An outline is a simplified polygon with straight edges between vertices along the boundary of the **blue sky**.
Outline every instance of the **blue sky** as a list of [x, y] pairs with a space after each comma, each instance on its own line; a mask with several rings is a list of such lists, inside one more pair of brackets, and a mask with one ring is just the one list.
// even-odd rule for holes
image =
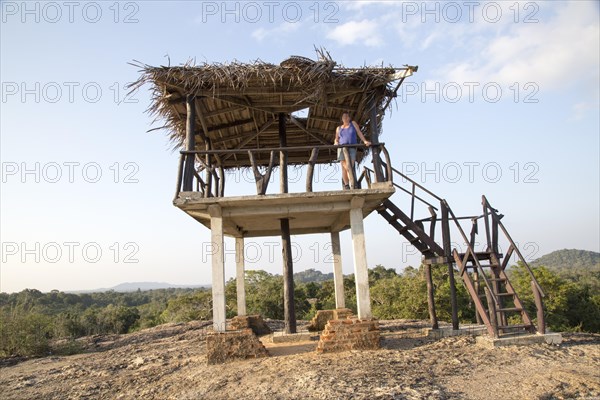
[[[171, 205], [178, 161], [163, 131], [145, 132], [161, 125], [143, 111], [150, 105], [148, 87], [128, 97], [123, 87], [138, 77], [138, 70], [127, 62], [138, 60], [151, 65], [177, 65], [194, 58], [197, 62], [262, 61], [278, 63], [293, 54], [315, 58], [314, 46], [326, 48], [337, 62], [348, 67], [367, 65], [419, 65], [418, 73], [407, 79], [392, 110], [384, 120], [382, 139], [391, 153], [393, 164], [449, 201], [456, 214], [478, 214], [482, 193], [505, 215], [504, 222], [529, 260], [563, 247], [600, 251], [599, 36], [599, 6], [597, 1], [557, 2], [406, 2], [379, 1], [331, 2], [165, 2], [161, 1], [107, 2], [2, 2], [1, 47], [1, 228], [2, 255], [0, 290], [11, 292], [26, 288], [71, 290], [104, 287], [127, 281], [163, 281], [180, 284], [210, 282], [209, 260], [204, 251], [210, 232]], [[368, 263], [401, 269], [420, 260], [376, 213], [365, 220]], [[293, 236], [296, 271], [312, 268], [331, 271], [326, 235]], [[279, 237], [248, 240], [247, 267], [281, 273]], [[338, 188], [336, 166], [321, 166], [318, 190]], [[253, 194], [254, 186], [249, 177], [238, 174], [228, 177], [240, 183], [228, 188], [228, 194]], [[349, 233], [341, 234], [345, 274], [353, 270]], [[233, 255], [227, 257], [226, 276], [234, 276]], [[391, 198], [404, 205], [400, 193]], [[226, 248], [233, 249], [233, 240], [226, 240]], [[301, 191], [302, 179], [292, 189]]]

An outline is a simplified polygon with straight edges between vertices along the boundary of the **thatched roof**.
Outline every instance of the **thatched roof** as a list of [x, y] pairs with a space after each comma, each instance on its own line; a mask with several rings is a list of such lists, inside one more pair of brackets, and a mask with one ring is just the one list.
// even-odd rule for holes
[[[129, 87], [134, 90], [147, 83], [151, 84], [152, 102], [148, 111], [165, 124], [159, 127], [167, 130], [175, 148], [185, 149], [186, 129], [186, 95], [195, 94], [196, 124], [196, 150], [205, 150], [207, 140], [211, 149], [250, 149], [279, 147], [277, 113], [287, 113], [287, 146], [296, 146], [333, 144], [336, 129], [343, 111], [348, 110], [368, 139], [371, 135], [369, 103], [374, 98], [378, 111], [378, 120], [382, 118], [403, 77], [411, 74], [416, 68], [371, 67], [345, 68], [336, 64], [326, 52], [318, 51], [319, 61], [314, 61], [303, 57], [293, 56], [278, 65], [257, 61], [250, 63], [206, 64], [196, 65], [190, 62], [180, 66], [151, 66], [137, 62], [132, 64], [140, 68], [141, 77]], [[249, 157], [244, 153], [224, 157], [223, 166], [227, 168], [250, 166]], [[306, 163], [310, 154], [310, 149], [288, 153], [289, 164]], [[320, 151], [317, 163], [328, 163], [336, 158], [335, 151]], [[269, 154], [256, 154], [260, 163], [268, 162]], [[304, 109], [304, 115], [294, 115]], [[363, 155], [361, 150], [358, 156], [359, 161]]]

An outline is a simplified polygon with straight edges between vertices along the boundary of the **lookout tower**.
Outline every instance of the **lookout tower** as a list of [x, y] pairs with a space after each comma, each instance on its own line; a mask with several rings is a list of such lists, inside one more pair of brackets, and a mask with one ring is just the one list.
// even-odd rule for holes
[[[391, 177], [389, 154], [379, 139], [381, 123], [385, 111], [404, 79], [416, 71], [416, 67], [379, 67], [347, 68], [339, 66], [327, 54], [321, 53], [318, 61], [294, 56], [277, 65], [260, 62], [171, 67], [142, 66], [143, 74], [136, 86], [149, 81], [153, 86], [153, 103], [150, 110], [167, 121], [171, 139], [182, 149], [173, 204], [212, 231], [212, 281], [214, 330], [225, 331], [225, 312], [223, 236], [234, 237], [236, 241], [238, 313], [245, 314], [243, 255], [244, 238], [280, 235], [282, 242], [286, 332], [296, 332], [293, 293], [293, 272], [290, 235], [313, 233], [330, 233], [334, 256], [335, 294], [337, 307], [344, 307], [343, 284], [339, 232], [351, 228], [356, 280], [358, 318], [371, 318], [363, 219], [394, 193]], [[336, 162], [338, 147], [347, 154], [349, 147], [357, 147], [357, 164], [371, 152], [373, 167], [359, 176], [352, 172], [349, 182], [351, 189], [320, 192], [313, 191], [313, 173], [315, 165]], [[333, 145], [337, 126], [343, 111], [349, 111], [372, 145]], [[226, 196], [225, 170], [235, 168], [252, 168], [256, 183], [256, 194]], [[287, 170], [290, 165], [308, 166], [305, 192], [289, 193]], [[277, 167], [280, 178], [279, 190], [267, 190], [271, 174]], [[293, 114], [300, 110], [307, 111], [303, 118]]]
[[[493, 336], [522, 330], [534, 333], [536, 329], [504, 272], [510, 257], [515, 254], [527, 265], [501, 221], [502, 216], [482, 197], [483, 214], [464, 217], [455, 216], [447, 202], [394, 168], [385, 144], [380, 141], [382, 119], [403, 81], [417, 71], [417, 66], [347, 68], [336, 64], [326, 52], [318, 51], [319, 61], [293, 56], [277, 65], [264, 62], [170, 66], [154, 67], [140, 63], [141, 78], [130, 86], [134, 89], [146, 83], [151, 85], [152, 101], [149, 111], [165, 121], [171, 140], [181, 150], [173, 204], [211, 230], [213, 319], [215, 332], [225, 332], [226, 326], [224, 257], [224, 236], [234, 237], [236, 246], [237, 314], [246, 315], [244, 283], [244, 238], [281, 235], [284, 285], [284, 311], [287, 334], [296, 332], [290, 234], [326, 233], [330, 235], [334, 262], [333, 266], [336, 308], [345, 308], [339, 231], [351, 229], [358, 320], [372, 319], [363, 219], [374, 211], [383, 216], [396, 231], [422, 253], [428, 288], [428, 300], [432, 327], [438, 328], [431, 277], [431, 265], [447, 264], [451, 293], [453, 329], [459, 329], [454, 276], [459, 274], [475, 305], [478, 319]], [[313, 191], [315, 165], [336, 162], [338, 148], [347, 156], [350, 146], [357, 149], [357, 164], [363, 163], [362, 173], [350, 168], [349, 190]], [[341, 113], [349, 112], [371, 144], [333, 145]], [[256, 182], [256, 193], [227, 196], [226, 170], [251, 168]], [[306, 182], [304, 192], [289, 192], [288, 166], [306, 166]], [[531, 273], [533, 290], [538, 308], [538, 331], [544, 331], [542, 300], [543, 292]], [[474, 251], [479, 222], [484, 222], [486, 240], [483, 251]], [[397, 190], [409, 200], [401, 207], [389, 200]], [[464, 243], [464, 250], [451, 249], [451, 230]], [[500, 232], [509, 243], [503, 262], [499, 246]], [[280, 188], [268, 188], [273, 171], [279, 172]], [[522, 324], [510, 324], [509, 312], [521, 317]], [[467, 235], [461, 223], [471, 221], [471, 234]], [[370, 157], [371, 167], [363, 164]]]

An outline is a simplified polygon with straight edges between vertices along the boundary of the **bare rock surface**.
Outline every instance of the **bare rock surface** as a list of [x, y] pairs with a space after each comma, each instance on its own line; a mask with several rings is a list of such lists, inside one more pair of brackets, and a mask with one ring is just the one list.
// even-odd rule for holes
[[[476, 345], [474, 337], [464, 336], [439, 339], [425, 338], [420, 329], [428, 326], [426, 321], [393, 320], [380, 322], [381, 349], [321, 354], [315, 353], [316, 342], [294, 343], [286, 346], [264, 343], [271, 357], [208, 366], [206, 356], [206, 335], [211, 322], [194, 322], [183, 324], [168, 324], [126, 335], [85, 337], [77, 341], [85, 353], [68, 356], [50, 355], [42, 358], [0, 361], [0, 398], [7, 399], [307, 399], [473, 399], [482, 400], [505, 399], [600, 399], [600, 335], [575, 333], [563, 334], [564, 342], [559, 346], [540, 344], [523, 347], [510, 346], [502, 348], [488, 349]], [[275, 331], [283, 324], [279, 321], [266, 320]]]

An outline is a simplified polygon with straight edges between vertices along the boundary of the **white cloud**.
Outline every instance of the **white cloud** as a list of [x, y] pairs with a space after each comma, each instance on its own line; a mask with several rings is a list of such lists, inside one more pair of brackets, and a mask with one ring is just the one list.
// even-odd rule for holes
[[572, 110], [573, 114], [572, 119], [576, 121], [582, 120], [588, 111], [594, 110], [597, 112], [598, 108], [600, 105], [598, 101], [592, 101], [588, 102], [580, 102], [573, 105]]
[[357, 43], [361, 43], [367, 46], [374, 47], [380, 46], [384, 43], [379, 33], [380, 28], [379, 24], [374, 20], [364, 19], [360, 21], [350, 21], [337, 26], [327, 34], [327, 38], [335, 40], [341, 45], [349, 45]]
[[597, 88], [599, 83], [599, 67], [600, 30], [594, 4], [587, 2], [570, 2], [557, 7], [555, 16], [540, 17], [540, 22], [531, 24], [510, 24], [499, 34], [488, 41], [468, 39], [468, 33], [465, 33], [465, 40], [472, 45], [474, 55], [463, 61], [452, 63], [442, 76], [451, 81], [491, 81], [509, 85], [515, 82], [534, 82], [544, 89], [553, 89], [560, 88], [577, 80], [586, 80]]
[[268, 31], [262, 27], [257, 29], [252, 32], [252, 37], [258, 40], [258, 41], [262, 41], [268, 34]]
[[346, 9], [351, 10], [361, 10], [366, 7], [376, 5], [380, 5], [392, 7], [396, 7], [400, 6], [403, 2], [392, 0], [357, 0], [353, 1], [349, 1], [341, 3]]
[[274, 28], [270, 29], [266, 29], [261, 27], [255, 30], [251, 34], [251, 36], [258, 41], [262, 41], [266, 38], [281, 39], [283, 35], [291, 33], [296, 31], [302, 26], [302, 22], [284, 22]]

